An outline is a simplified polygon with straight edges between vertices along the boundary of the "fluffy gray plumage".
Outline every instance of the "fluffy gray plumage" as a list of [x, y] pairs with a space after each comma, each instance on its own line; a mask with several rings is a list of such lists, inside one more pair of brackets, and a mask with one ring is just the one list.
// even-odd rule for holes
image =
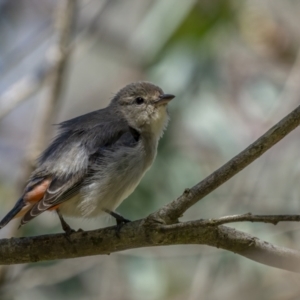
[[[62, 215], [74, 217], [94, 217], [100, 215], [104, 209], [114, 210], [125, 198], [132, 193], [145, 173], [152, 164], [156, 156], [158, 141], [167, 125], [168, 120], [167, 103], [175, 96], [164, 94], [159, 87], [147, 82], [139, 82], [128, 85], [117, 93], [108, 107], [72, 119], [59, 124], [59, 132], [56, 138], [42, 154], [38, 160], [37, 168], [32, 174], [24, 193], [13, 209], [0, 223], [0, 228], [4, 226], [20, 211], [26, 209], [26, 212], [21, 221], [21, 225], [26, 223], [46, 210], [57, 207]], [[34, 204], [26, 202], [26, 195], [46, 179], [51, 179], [50, 184], [41, 200]]]

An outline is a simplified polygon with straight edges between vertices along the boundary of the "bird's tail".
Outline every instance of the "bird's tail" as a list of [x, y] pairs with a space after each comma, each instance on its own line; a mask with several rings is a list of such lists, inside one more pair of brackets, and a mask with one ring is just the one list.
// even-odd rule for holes
[[23, 198], [20, 198], [16, 203], [14, 207], [8, 213], [0, 222], [0, 229], [1, 229], [9, 223], [22, 209], [25, 205]]

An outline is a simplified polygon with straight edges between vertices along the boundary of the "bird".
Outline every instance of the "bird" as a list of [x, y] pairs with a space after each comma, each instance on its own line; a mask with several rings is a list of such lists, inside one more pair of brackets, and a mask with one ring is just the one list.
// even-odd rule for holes
[[114, 211], [135, 189], [146, 172], [151, 166], [155, 159], [157, 152], [158, 143], [166, 128], [169, 120], [168, 104], [175, 96], [171, 94], [165, 94], [161, 88], [149, 82], [142, 81], [129, 84], [117, 92], [107, 107], [76, 117], [58, 124], [58, 134], [37, 159], [36, 168], [32, 173], [21, 196], [14, 206], [0, 222], [0, 230], [14, 218], [21, 218], [19, 228], [46, 211], [56, 211], [65, 234], [70, 234], [75, 231], [69, 226], [63, 217], [95, 218], [103, 214], [108, 213], [116, 219], [117, 225], [126, 223], [130, 221]]

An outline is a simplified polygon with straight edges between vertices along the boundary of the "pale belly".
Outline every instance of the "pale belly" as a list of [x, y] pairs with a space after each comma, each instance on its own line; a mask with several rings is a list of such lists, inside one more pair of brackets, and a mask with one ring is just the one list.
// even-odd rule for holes
[[[121, 187], [111, 185], [111, 188], [107, 189], [101, 189], [101, 184], [94, 183], [89, 186], [87, 186], [83, 192], [70, 199], [63, 203], [59, 207], [60, 211], [63, 215], [71, 217], [79, 217], [94, 218], [104, 213], [103, 209], [115, 210], [121, 203], [124, 200], [134, 191], [139, 182], [142, 177], [142, 175], [139, 180], [133, 181], [129, 183], [128, 187]], [[88, 188], [90, 191], [86, 192]]]
[[59, 208], [63, 215], [73, 217], [80, 217], [93, 218], [102, 214], [104, 209], [114, 210], [125, 199], [134, 191], [144, 174], [151, 165], [155, 157], [156, 151], [149, 157], [143, 156], [144, 151], [140, 148], [126, 153], [122, 153], [122, 155], [115, 154], [107, 165], [106, 167], [102, 165], [96, 170], [92, 180], [81, 189], [79, 194], [72, 198], [61, 204]]

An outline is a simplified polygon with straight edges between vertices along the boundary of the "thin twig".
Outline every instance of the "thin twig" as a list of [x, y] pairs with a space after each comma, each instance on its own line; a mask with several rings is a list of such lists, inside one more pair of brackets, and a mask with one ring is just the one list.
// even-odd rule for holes
[[216, 219], [203, 220], [204, 223], [208, 225], [217, 226], [224, 224], [232, 223], [237, 222], [255, 222], [270, 223], [276, 225], [280, 222], [299, 222], [300, 220], [300, 215], [253, 215], [250, 213], [246, 213], [248, 214], [238, 215], [226, 216]]
[[163, 207], [156, 212], [149, 216], [149, 218], [159, 220], [167, 224], [171, 224], [178, 221], [176, 220], [189, 208], [235, 175], [253, 162], [292, 131], [300, 125], [300, 106], [299, 106], [279, 122], [258, 139], [252, 144], [229, 161], [210, 175], [196, 185], [189, 189], [186, 189], [181, 196]]

